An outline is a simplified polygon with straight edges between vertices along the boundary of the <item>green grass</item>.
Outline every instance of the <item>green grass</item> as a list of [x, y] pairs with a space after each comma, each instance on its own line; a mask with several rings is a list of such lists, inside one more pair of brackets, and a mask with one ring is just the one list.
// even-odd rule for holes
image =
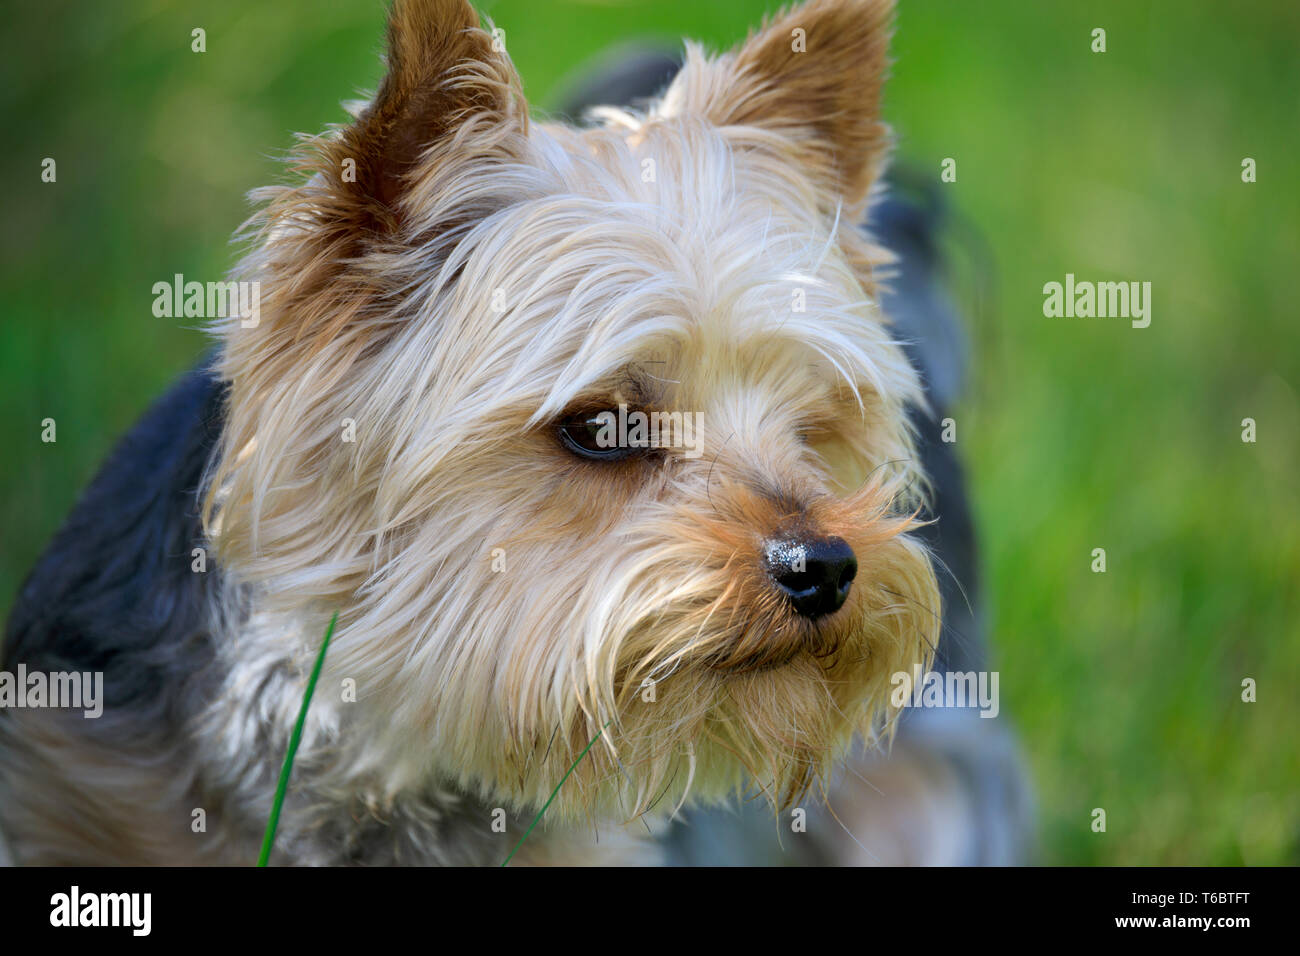
[[501, 866], [506, 867], [515, 856], [541, 820], [547, 810], [554, 801], [562, 787], [612, 721], [607, 721], [582, 750], [554, 788], [549, 798], [535, 816], [533, 820], [516, 845], [502, 862]]
[[304, 691], [301, 707], [289, 740], [260, 851], [257, 866], [266, 868], [270, 858], [297, 751], [300, 743], [311, 702], [323, 665], [327, 650], [338, 620], [338, 611], [331, 618]]
[[[958, 159], [958, 181], [943, 189], [992, 247], [993, 275], [955, 249], [957, 298], [968, 308], [977, 349], [974, 388], [956, 418], [975, 493], [1004, 711], [1020, 728], [1039, 791], [1044, 860], [1074, 863], [1300, 863], [1300, 755], [1293, 739], [1300, 721], [1300, 499], [1300, 368], [1294, 288], [1300, 253], [1300, 125], [1297, 121], [1299, 7], [1287, 0], [1226, 6], [1208, 0], [1077, 4], [902, 2], [887, 109], [905, 160], [937, 174], [942, 157]], [[0, 506], [0, 610], [111, 443], [206, 344], [199, 333], [151, 316], [151, 284], [174, 273], [217, 278], [233, 261], [227, 237], [246, 214], [242, 193], [281, 175], [272, 157], [291, 145], [290, 130], [314, 131], [343, 116], [336, 104], [379, 79], [380, 2], [188, 2], [16, 4], [4, 32], [0, 90], [8, 131], [4, 153], [3, 305]], [[502, 28], [531, 98], [546, 107], [570, 67], [617, 39], [693, 35], [715, 46], [735, 42], [770, 4], [738, 0], [504, 1], [484, 5]], [[1151, 280], [1153, 325], [1043, 318], [1041, 286], [1071, 271], [1081, 278]], [[58, 184], [38, 182], [42, 157], [58, 159]], [[1108, 29], [1108, 53], [1089, 53], [1089, 30]], [[40, 420], [58, 420], [58, 444], [39, 442]], [[208, 30], [208, 53], [189, 52], [192, 27]], [[1258, 160], [1259, 182], [1240, 182], [1241, 157]], [[1107, 574], [1089, 572], [1092, 548], [1107, 548]], [[1240, 442], [1241, 418], [1258, 421], [1258, 443]], [[1240, 702], [1241, 679], [1258, 680], [1258, 703]], [[1108, 833], [1090, 832], [1092, 808], [1107, 809]], [[975, 292], [988, 286], [997, 295], [978, 311]]]

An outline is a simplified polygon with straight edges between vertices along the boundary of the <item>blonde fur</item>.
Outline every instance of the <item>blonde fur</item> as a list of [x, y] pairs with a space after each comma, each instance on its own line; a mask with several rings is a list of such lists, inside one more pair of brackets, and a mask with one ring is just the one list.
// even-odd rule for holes
[[[307, 141], [297, 158], [307, 182], [268, 191], [237, 278], [262, 283], [261, 325], [221, 324], [219, 374], [230, 385], [225, 430], [208, 484], [207, 529], [229, 582], [222, 612], [228, 677], [200, 732], [237, 767], [245, 720], [287, 726], [327, 619], [340, 612], [300, 760], [321, 791], [365, 787], [379, 804], [433, 780], [524, 811], [540, 806], [584, 745], [604, 731], [550, 811], [556, 819], [631, 818], [690, 799], [718, 800], [752, 785], [779, 805], [796, 799], [858, 733], [874, 739], [890, 726], [889, 676], [929, 657], [941, 615], [930, 559], [908, 534], [920, 482], [904, 412], [922, 393], [876, 304], [874, 269], [887, 259], [855, 227], [886, 154], [878, 102], [890, 4], [876, 0], [817, 0], [776, 20], [735, 53], [712, 59], [693, 46], [676, 82], [647, 112], [603, 111], [588, 130], [529, 121], [513, 68], [463, 2], [397, 2], [390, 27], [390, 79], [353, 125]], [[568, 409], [630, 397], [649, 407], [701, 412], [706, 454], [603, 465], [578, 460], [555, 441], [554, 424]], [[778, 599], [761, 564], [763, 540], [793, 526], [845, 538], [862, 564], [847, 605], [824, 623], [800, 621]], [[277, 667], [285, 685], [250, 714], [248, 689]], [[790, 52], [790, 29], [807, 27], [808, 52]], [[336, 688], [355, 679], [359, 701], [344, 704]], [[356, 184], [339, 174], [344, 159], [360, 158]]]

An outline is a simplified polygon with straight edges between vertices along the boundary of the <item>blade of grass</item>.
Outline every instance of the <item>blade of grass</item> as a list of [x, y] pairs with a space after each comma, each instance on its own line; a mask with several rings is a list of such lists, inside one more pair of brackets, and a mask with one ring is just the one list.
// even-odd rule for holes
[[561, 779], [544, 805], [534, 819], [518, 843], [500, 866], [506, 867], [539, 822], [544, 814], [556, 797], [564, 783], [588, 753], [597, 740], [612, 721], [611, 718], [597, 733], [586, 746]]
[[271, 812], [264, 835], [257, 867], [266, 867], [268, 863], [296, 753], [300, 742], [308, 710], [323, 664], [326, 652], [337, 622], [338, 614], [337, 610], [333, 615], [327, 629], [306, 688], [302, 703], [281, 770]]

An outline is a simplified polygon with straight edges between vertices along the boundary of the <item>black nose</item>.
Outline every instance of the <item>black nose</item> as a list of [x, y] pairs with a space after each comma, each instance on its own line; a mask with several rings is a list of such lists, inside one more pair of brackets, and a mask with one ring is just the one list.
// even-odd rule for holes
[[832, 613], [840, 608], [846, 599], [857, 571], [857, 561], [851, 548], [843, 539], [836, 537], [768, 541], [766, 548], [767, 567], [779, 590], [785, 594], [797, 612], [806, 618], [815, 618]]

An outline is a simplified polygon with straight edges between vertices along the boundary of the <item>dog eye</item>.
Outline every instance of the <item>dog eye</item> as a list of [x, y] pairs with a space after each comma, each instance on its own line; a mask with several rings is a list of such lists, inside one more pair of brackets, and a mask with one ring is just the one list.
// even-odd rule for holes
[[607, 409], [600, 411], [583, 413], [567, 417], [558, 425], [557, 432], [561, 443], [571, 452], [585, 459], [599, 461], [619, 461], [642, 453], [645, 449], [620, 443], [618, 412]]

